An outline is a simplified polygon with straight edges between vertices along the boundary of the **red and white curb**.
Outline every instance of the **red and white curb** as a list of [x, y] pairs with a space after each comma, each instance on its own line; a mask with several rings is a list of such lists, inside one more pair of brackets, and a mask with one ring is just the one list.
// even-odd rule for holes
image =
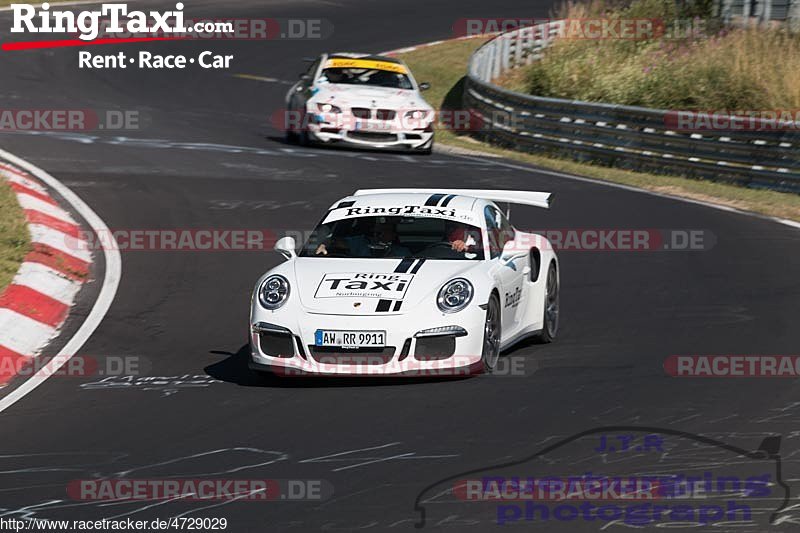
[[[107, 225], [82, 199], [47, 172], [0, 148], [0, 177], [9, 183], [14, 191], [27, 219], [32, 246], [14, 279], [0, 296], [0, 387], [4, 387], [27, 363], [31, 363], [59, 332], [79, 291], [88, 279], [93, 257], [81, 235], [80, 227], [72, 215], [55, 201], [48, 191], [54, 191], [82, 218], [86, 226], [97, 234], [110, 234]], [[4, 411], [57, 372], [85, 343], [103, 320], [114, 299], [121, 277], [121, 258], [114, 241], [102, 245], [103, 275], [97, 296], [89, 312], [61, 349], [39, 369], [0, 399], [0, 412]]]
[[0, 160], [0, 178], [6, 180], [15, 193], [27, 219], [32, 247], [11, 283], [0, 296], [0, 386], [4, 386], [22, 369], [57, 335], [82, 285], [88, 278], [92, 258], [85, 243], [79, 239], [80, 227], [69, 213], [59, 206], [42, 183], [29, 173], [15, 166]]

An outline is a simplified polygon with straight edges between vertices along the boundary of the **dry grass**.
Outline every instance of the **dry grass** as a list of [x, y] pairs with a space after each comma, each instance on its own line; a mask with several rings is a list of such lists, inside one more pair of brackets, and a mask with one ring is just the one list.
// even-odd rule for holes
[[0, 178], [0, 294], [4, 290], [16, 273], [25, 255], [30, 250], [29, 235], [23, 212], [17, 201], [16, 197], [6, 181]]
[[[437, 143], [459, 148], [475, 150], [535, 165], [542, 168], [603, 180], [734, 207], [766, 215], [800, 221], [800, 195], [761, 190], [755, 190], [707, 181], [629, 171], [502, 149], [440, 128], [437, 132]], [[476, 39], [468, 41], [453, 41], [407, 53], [401, 56], [410, 66], [418, 80], [431, 82], [432, 89], [425, 93], [426, 99], [435, 107], [440, 108], [445, 100], [453, 99], [459, 92], [457, 84], [466, 71], [466, 64], [470, 54], [484, 41]]]
[[[668, 22], [666, 35], [645, 41], [614, 39], [589, 40], [583, 39], [559, 39], [546, 51], [542, 60], [524, 68], [524, 83], [510, 86], [517, 89], [522, 85], [527, 92], [537, 95], [670, 109], [745, 110], [800, 109], [800, 35], [789, 33], [777, 28], [715, 29], [713, 21], [695, 22], [694, 34], [684, 25], [679, 32]], [[672, 0], [636, 0], [627, 8], [618, 8], [606, 15], [610, 18], [657, 18], [670, 21], [678, 17]], [[586, 18], [605, 12], [600, 2], [588, 5], [574, 3], [563, 8], [561, 15], [571, 19]]]

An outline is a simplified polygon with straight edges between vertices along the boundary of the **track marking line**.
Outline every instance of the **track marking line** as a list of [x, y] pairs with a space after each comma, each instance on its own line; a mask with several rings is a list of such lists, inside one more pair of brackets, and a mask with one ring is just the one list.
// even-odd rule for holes
[[256, 75], [246, 74], [242, 73], [240, 74], [233, 74], [232, 77], [249, 80], [265, 82], [270, 83], [275, 83], [287, 85], [292, 85], [296, 82], [276, 78]]
[[[104, 319], [115, 297], [122, 276], [122, 261], [116, 242], [102, 243], [102, 250], [105, 262], [105, 270], [101, 288], [92, 308], [79, 328], [61, 350], [45, 366], [0, 400], [0, 414], [34, 390], [67, 363], [86, 342]], [[77, 211], [95, 233], [111, 235], [110, 230], [100, 217], [78, 196], [54, 177], [38, 167], [0, 148], [0, 157], [25, 170], [56, 192]], [[58, 218], [64, 217], [42, 210]], [[39, 205], [49, 205], [44, 202], [37, 201]], [[40, 210], [31, 206], [22, 206], [36, 210]], [[72, 223], [71, 216], [67, 221]]]
[[299, 461], [299, 463], [324, 462], [322, 461], [332, 458], [355, 453], [363, 451], [368, 451], [387, 448], [401, 444], [400, 442], [393, 442], [387, 444], [365, 448], [356, 449], [352, 450], [335, 453], [314, 458], [306, 459]]

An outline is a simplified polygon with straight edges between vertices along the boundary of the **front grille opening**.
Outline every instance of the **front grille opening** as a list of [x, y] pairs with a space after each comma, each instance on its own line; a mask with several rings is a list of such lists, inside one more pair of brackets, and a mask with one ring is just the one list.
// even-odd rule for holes
[[369, 347], [352, 349], [345, 349], [337, 347], [321, 347], [309, 344], [308, 348], [312, 358], [317, 362], [324, 364], [345, 365], [381, 365], [390, 363], [395, 353], [395, 347], [389, 346], [379, 349]]
[[417, 338], [414, 356], [418, 361], [433, 361], [446, 359], [450, 357], [454, 354], [456, 340], [454, 336], [449, 335], [447, 336], [425, 337]]
[[375, 132], [357, 131], [352, 131], [348, 133], [348, 137], [355, 139], [376, 142], [392, 142], [397, 140], [397, 135], [395, 134]]
[[394, 110], [382, 109], [378, 109], [376, 113], [376, 118], [380, 120], [392, 120], [396, 117], [396, 113]]
[[259, 346], [262, 353], [273, 357], [290, 358], [294, 356], [294, 340], [292, 335], [287, 333], [263, 332], [259, 334]]
[[356, 118], [367, 119], [371, 118], [371, 110], [368, 108], [360, 108], [356, 107], [351, 109], [352, 115]]

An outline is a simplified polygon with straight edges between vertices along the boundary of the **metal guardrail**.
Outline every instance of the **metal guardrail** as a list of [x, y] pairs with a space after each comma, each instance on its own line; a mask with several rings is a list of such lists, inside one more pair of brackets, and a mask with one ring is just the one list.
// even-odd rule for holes
[[533, 96], [512, 92], [492, 82], [509, 70], [535, 61], [561, 30], [561, 22], [557, 21], [533, 27], [519, 29], [499, 35], [476, 50], [470, 59], [464, 87], [464, 106], [485, 125], [476, 134], [492, 143], [527, 152], [545, 152], [637, 170], [681, 175], [727, 182], [745, 186], [800, 193], [800, 124], [788, 122], [778, 131], [724, 131], [718, 130], [682, 131], [670, 126], [676, 112], [664, 110]]

